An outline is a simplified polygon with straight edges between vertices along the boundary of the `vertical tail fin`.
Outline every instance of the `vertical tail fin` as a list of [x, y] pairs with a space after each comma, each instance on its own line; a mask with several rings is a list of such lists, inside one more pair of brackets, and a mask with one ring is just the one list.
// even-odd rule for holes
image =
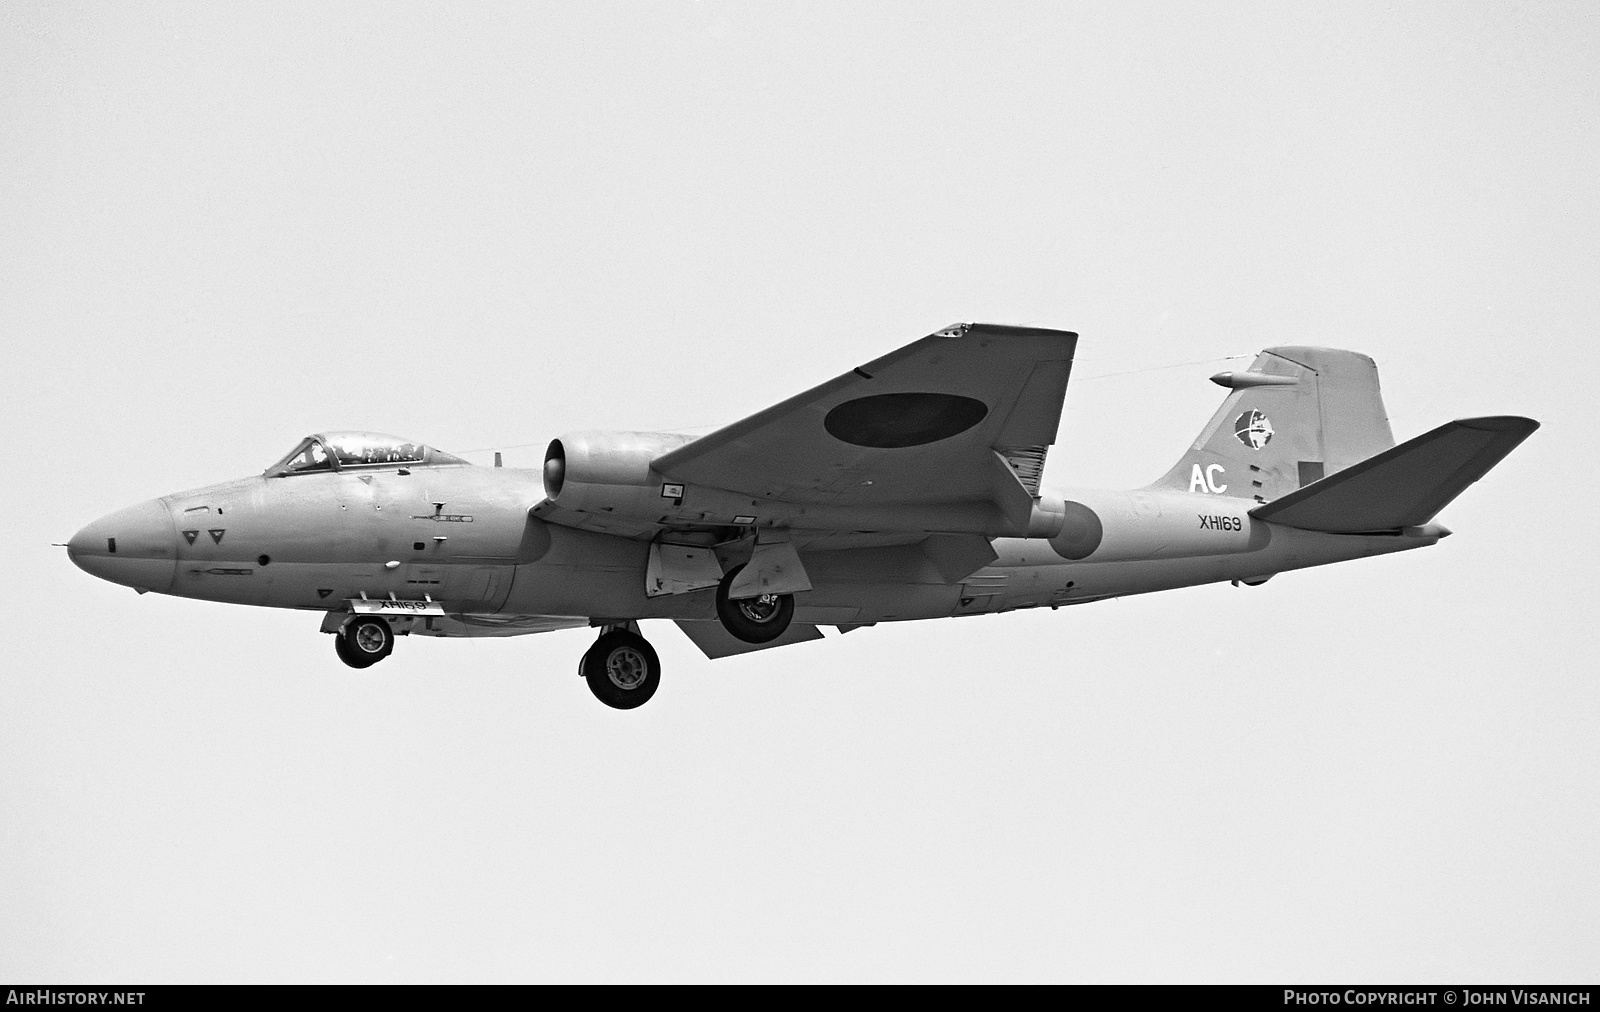
[[1268, 502], [1392, 447], [1394, 441], [1381, 397], [1376, 366], [1370, 357], [1351, 351], [1309, 347], [1277, 347], [1264, 350], [1245, 373], [1221, 373], [1212, 380], [1233, 390], [1182, 459], [1151, 487], [1208, 493]]

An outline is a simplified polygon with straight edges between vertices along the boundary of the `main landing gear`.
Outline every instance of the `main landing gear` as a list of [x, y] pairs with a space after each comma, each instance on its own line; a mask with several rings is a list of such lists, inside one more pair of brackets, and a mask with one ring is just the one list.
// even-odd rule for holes
[[386, 658], [393, 651], [395, 638], [393, 631], [386, 620], [377, 616], [364, 616], [349, 623], [335, 634], [335, 650], [341, 661], [354, 668], [366, 668]]
[[[648, 701], [659, 687], [661, 667], [656, 652], [638, 632], [636, 622], [607, 626], [581, 660], [578, 671], [599, 701], [618, 709], [634, 709]], [[790, 626], [795, 606], [791, 594], [766, 594], [744, 599], [731, 599], [729, 594], [732, 583], [743, 567], [736, 567], [724, 576], [716, 591], [716, 612], [724, 628], [737, 639], [752, 644], [768, 643], [780, 637]]]
[[649, 643], [633, 629], [628, 627], [608, 628], [582, 657], [579, 669], [595, 696], [606, 705], [620, 709], [636, 708], [649, 700], [659, 686], [661, 666], [656, 653]]
[[739, 565], [728, 572], [719, 583], [716, 594], [716, 612], [723, 626], [730, 634], [747, 643], [758, 644], [768, 643], [782, 635], [789, 627], [794, 611], [794, 600], [791, 594], [766, 594], [738, 600], [730, 599], [729, 592], [734, 581], [744, 567]]

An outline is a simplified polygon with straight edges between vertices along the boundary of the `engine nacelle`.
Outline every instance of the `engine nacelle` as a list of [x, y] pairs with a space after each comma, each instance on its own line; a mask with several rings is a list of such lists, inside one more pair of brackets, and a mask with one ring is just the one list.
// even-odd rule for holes
[[588, 431], [568, 434], [552, 441], [547, 449], [544, 464], [544, 484], [547, 497], [565, 506], [577, 506], [562, 497], [582, 486], [631, 486], [646, 487], [660, 483], [660, 476], [651, 471], [651, 461], [691, 441], [696, 437], [665, 433]]
[[665, 515], [682, 524], [728, 523], [728, 516], [749, 511], [749, 500], [720, 490], [696, 490], [692, 508], [684, 509], [685, 488], [650, 469], [652, 461], [697, 437], [670, 433], [585, 431], [565, 435], [549, 443], [542, 472], [548, 500], [564, 509], [654, 522]]

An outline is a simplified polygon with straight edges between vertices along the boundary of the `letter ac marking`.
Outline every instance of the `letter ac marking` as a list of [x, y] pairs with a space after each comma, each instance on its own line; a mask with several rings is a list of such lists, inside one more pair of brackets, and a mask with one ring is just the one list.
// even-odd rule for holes
[[1192, 467], [1190, 489], [1191, 494], [1197, 492], [1203, 493], [1218, 494], [1225, 492], [1228, 486], [1218, 480], [1221, 475], [1226, 474], [1223, 466], [1219, 464], [1213, 464], [1203, 467], [1196, 462]]

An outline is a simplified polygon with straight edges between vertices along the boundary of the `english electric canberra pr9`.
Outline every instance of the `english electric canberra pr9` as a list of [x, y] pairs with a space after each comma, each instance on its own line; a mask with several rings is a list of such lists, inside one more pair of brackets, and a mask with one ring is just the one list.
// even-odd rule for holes
[[1224, 580], [1255, 587], [1280, 572], [1428, 546], [1449, 534], [1433, 517], [1539, 427], [1532, 419], [1504, 415], [1457, 420], [1395, 446], [1370, 357], [1316, 346], [1264, 350], [1247, 370], [1211, 377], [1231, 392], [1189, 450], [1158, 482], [1132, 491], [1039, 488], [1047, 451], [1055, 440], [1077, 336], [1065, 331], [965, 323], [938, 332], [709, 435], [581, 431], [551, 441], [541, 470], [478, 466], [424, 444], [363, 431], [312, 434], [264, 473], [132, 505], [85, 526], [67, 545], [71, 561], [91, 574], [142, 592], [319, 612], [341, 660], [360, 669], [387, 658], [399, 636], [512, 636], [587, 625], [601, 631], [579, 666], [594, 695], [613, 708], [638, 707], [657, 691], [661, 665], [637, 623], [670, 618], [711, 659], [822, 638], [825, 624], [846, 632], [885, 622], [1063, 606]]

